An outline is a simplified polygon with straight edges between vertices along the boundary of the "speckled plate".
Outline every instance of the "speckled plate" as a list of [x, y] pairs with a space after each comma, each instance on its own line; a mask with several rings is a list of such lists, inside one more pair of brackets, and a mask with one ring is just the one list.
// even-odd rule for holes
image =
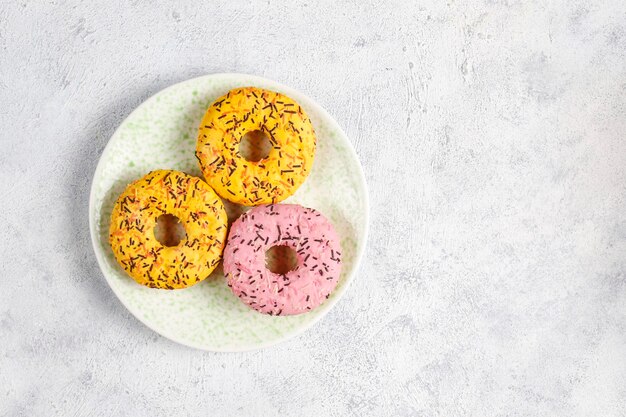
[[[90, 200], [90, 227], [93, 245], [101, 270], [113, 291], [130, 312], [146, 325], [163, 336], [185, 345], [210, 351], [239, 351], [266, 347], [301, 333], [322, 318], [342, 296], [354, 276], [365, 247], [368, 222], [368, 199], [362, 168], [346, 135], [325, 110], [303, 94], [273, 81], [253, 76], [237, 74], [215, 74], [192, 79], [169, 87], [148, 99], [127, 117], [111, 138], [101, 157], [93, 179]], [[117, 197], [129, 183], [154, 169], [174, 169], [201, 176], [194, 154], [198, 124], [210, 103], [234, 87], [256, 86], [281, 92], [293, 98], [303, 106], [313, 122], [318, 140], [315, 162], [310, 176], [295, 194], [285, 201], [317, 209], [332, 221], [340, 237], [343, 250], [343, 271], [337, 288], [323, 305], [311, 312], [297, 316], [275, 317], [260, 314], [250, 309], [230, 292], [220, 267], [206, 280], [188, 289], [171, 291], [152, 289], [138, 285], [118, 266], [108, 243], [108, 232], [112, 208]]]

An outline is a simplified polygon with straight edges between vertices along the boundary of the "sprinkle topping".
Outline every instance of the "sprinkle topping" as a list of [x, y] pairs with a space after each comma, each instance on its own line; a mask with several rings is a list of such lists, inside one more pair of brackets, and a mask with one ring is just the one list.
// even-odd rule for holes
[[[249, 206], [279, 202], [293, 194], [304, 181], [308, 175], [312, 166], [316, 147], [316, 137], [310, 120], [304, 111], [295, 101], [284, 95], [272, 91], [251, 87], [233, 89], [214, 102], [208, 109], [200, 125], [196, 149], [196, 156], [206, 180], [220, 196], [233, 202]], [[272, 147], [267, 157], [257, 162], [248, 161], [239, 154], [239, 145], [244, 135], [256, 129], [266, 134]]]
[[[255, 207], [241, 216], [233, 223], [224, 253], [224, 271], [228, 279], [228, 284], [235, 295], [252, 308], [263, 313], [273, 315], [291, 315], [307, 312], [324, 302], [337, 285], [341, 270], [341, 251], [339, 239], [331, 223], [316, 210], [292, 204], [280, 204]], [[276, 274], [265, 267], [265, 251], [274, 246], [288, 246], [295, 251], [298, 265], [296, 269], [284, 274]]]
[[[153, 288], [172, 289], [188, 287], [206, 278], [219, 263], [226, 238], [226, 213], [222, 202], [211, 188], [200, 179], [178, 171], [157, 170], [130, 184], [118, 199], [112, 213], [109, 240], [117, 261], [136, 282]], [[169, 247], [164, 246], [153, 236], [157, 218], [163, 214], [172, 214], [180, 219], [186, 231], [186, 236], [177, 246]]]

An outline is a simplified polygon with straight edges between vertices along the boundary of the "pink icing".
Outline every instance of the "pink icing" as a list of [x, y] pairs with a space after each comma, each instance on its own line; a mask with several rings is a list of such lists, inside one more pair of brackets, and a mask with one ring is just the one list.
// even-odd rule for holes
[[[224, 270], [233, 293], [252, 308], [260, 312], [272, 315], [292, 315], [306, 312], [320, 305], [336, 287], [341, 271], [341, 249], [338, 237], [331, 223], [316, 210], [292, 204], [279, 204], [255, 207], [240, 217], [232, 225], [224, 254]], [[270, 247], [279, 245], [292, 247], [296, 252], [298, 264], [296, 269], [283, 275], [276, 274], [267, 269], [265, 263], [265, 253]]]

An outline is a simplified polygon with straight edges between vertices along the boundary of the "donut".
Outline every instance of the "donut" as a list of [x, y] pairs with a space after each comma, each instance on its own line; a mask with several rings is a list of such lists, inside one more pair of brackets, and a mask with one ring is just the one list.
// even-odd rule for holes
[[[312, 167], [316, 146], [316, 137], [310, 119], [300, 105], [290, 98], [280, 93], [252, 87], [233, 89], [212, 103], [208, 109], [200, 125], [196, 149], [196, 156], [205, 179], [221, 197], [238, 204], [253, 206], [280, 202], [294, 193], [306, 179]], [[266, 135], [271, 145], [268, 156], [256, 162], [245, 159], [240, 153], [239, 146], [245, 134], [260, 131]]]
[[[307, 312], [318, 306], [327, 299], [338, 283], [341, 270], [341, 251], [339, 239], [331, 223], [320, 213], [313, 209], [291, 204], [256, 206], [241, 216], [232, 224], [224, 254], [224, 270], [229, 286], [235, 295], [252, 308], [262, 313], [273, 315], [293, 315]], [[275, 246], [288, 246], [295, 251], [298, 266], [293, 270], [284, 274], [278, 274], [271, 271], [265, 265], [266, 251]]]
[[[138, 283], [152, 288], [171, 289], [185, 288], [206, 279], [219, 263], [225, 242], [227, 230], [227, 219], [223, 203], [213, 190], [203, 181], [182, 172], [169, 170], [157, 170], [130, 184], [119, 197], [112, 212], [110, 230], [110, 244], [116, 259], [125, 271]], [[186, 235], [176, 246], [166, 246], [158, 241], [154, 232], [158, 217], [167, 214], [176, 216], [183, 225]]]

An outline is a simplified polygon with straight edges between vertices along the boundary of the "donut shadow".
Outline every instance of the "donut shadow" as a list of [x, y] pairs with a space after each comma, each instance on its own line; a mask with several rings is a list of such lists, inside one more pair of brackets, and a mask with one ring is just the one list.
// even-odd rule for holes
[[[225, 244], [226, 245], [232, 224], [245, 212], [252, 208], [247, 206], [240, 205], [229, 201], [221, 197], [219, 198], [223, 203], [227, 216], [227, 238]], [[223, 268], [223, 256], [219, 263], [206, 280], [207, 281], [212, 281], [221, 279], [225, 279], [225, 274]], [[199, 176], [203, 181], [205, 180], [203, 176], [199, 174]]]

